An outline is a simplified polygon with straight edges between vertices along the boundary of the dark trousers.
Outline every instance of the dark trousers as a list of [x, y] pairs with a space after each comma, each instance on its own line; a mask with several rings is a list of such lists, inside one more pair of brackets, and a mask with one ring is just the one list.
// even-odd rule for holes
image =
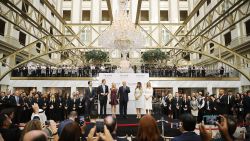
[[121, 99], [119, 106], [119, 111], [121, 116], [126, 116], [127, 114], [127, 105], [128, 101], [122, 100]]
[[94, 109], [94, 105], [95, 107], [94, 102], [94, 98], [91, 102], [90, 100], [85, 102], [85, 107], [87, 107], [85, 110], [85, 114], [86, 116], [90, 116], [91, 111], [95, 110]]
[[16, 107], [16, 110], [14, 118], [14, 123], [19, 124], [21, 120], [22, 108], [23, 107], [18, 106], [20, 107]]
[[100, 114], [102, 117], [103, 113], [105, 117], [106, 115], [106, 111], [107, 103], [107, 99], [103, 99], [105, 100], [100, 100]]
[[179, 119], [181, 112], [180, 114], [181, 110], [179, 109], [174, 109], [173, 118], [175, 119]]
[[199, 109], [198, 113], [198, 117], [197, 121], [198, 123], [202, 122], [204, 114], [204, 109]]

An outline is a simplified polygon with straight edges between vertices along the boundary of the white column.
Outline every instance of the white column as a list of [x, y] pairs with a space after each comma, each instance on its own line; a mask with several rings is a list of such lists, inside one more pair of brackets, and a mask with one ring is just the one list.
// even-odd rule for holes
[[38, 85], [36, 89], [38, 89], [36, 90], [42, 93], [43, 95], [43, 87], [39, 86]]
[[138, 0], [133, 0], [132, 2], [131, 0], [131, 5], [132, 17], [132, 21], [135, 22], [137, 10]]
[[[81, 2], [83, 1], [76, 0], [72, 0], [72, 5], [71, 18], [71, 22], [74, 23], [80, 23], [81, 19], [82, 12], [81, 7]], [[79, 32], [79, 28], [77, 25], [76, 27], [72, 27], [72, 28], [76, 34]], [[77, 44], [79, 43], [76, 41], [72, 43]]]
[[175, 0], [169, 0], [169, 5], [170, 19], [169, 21], [173, 23], [178, 23], [179, 21], [179, 10], [178, 5], [179, 3]]
[[242, 93], [243, 92], [242, 87], [239, 87], [239, 93]]
[[[159, 7], [159, 1], [157, 0], [151, 0], [150, 3], [150, 9], [149, 13], [150, 11], [149, 17], [150, 15], [150, 22], [153, 23], [159, 23], [160, 19], [159, 21], [159, 12], [160, 14]], [[152, 35], [157, 42], [159, 43], [159, 35], [160, 35], [159, 33], [160, 31], [158, 27], [152, 34]], [[153, 42], [152, 43], [154, 43], [151, 45], [155, 46], [158, 45]], [[156, 28], [154, 27], [156, 26], [152, 26], [152, 29]]]
[[178, 92], [178, 87], [173, 87], [173, 96], [175, 96], [175, 93]]
[[[114, 18], [116, 18], [118, 14], [119, 6], [119, 0], [115, 0], [111, 1], [112, 5], [111, 3], [113, 17]], [[115, 19], [113, 19], [113, 20], [114, 20]]]
[[207, 86], [207, 91], [209, 94], [213, 94], [212, 87], [213, 86]]
[[92, 15], [92, 23], [100, 23], [101, 19], [101, 15], [100, 17], [101, 13], [101, 7], [100, 9], [101, 0], [92, 0], [92, 11], [91, 9]]
[[77, 91], [76, 87], [72, 86], [74, 87], [71, 87], [71, 94], [70, 94], [72, 98], [72, 93]]
[[151, 0], [150, 3], [150, 12], [149, 10], [150, 14], [151, 23], [158, 23], [159, 21], [159, 1], [157, 0]]

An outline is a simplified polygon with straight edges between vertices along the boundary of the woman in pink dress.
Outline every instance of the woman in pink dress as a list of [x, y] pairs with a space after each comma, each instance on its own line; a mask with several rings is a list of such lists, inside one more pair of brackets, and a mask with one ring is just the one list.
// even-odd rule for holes
[[118, 91], [116, 87], [115, 83], [112, 83], [112, 86], [110, 90], [110, 102], [109, 103], [111, 104], [112, 116], [115, 117], [116, 117], [116, 106], [118, 103], [117, 97]]

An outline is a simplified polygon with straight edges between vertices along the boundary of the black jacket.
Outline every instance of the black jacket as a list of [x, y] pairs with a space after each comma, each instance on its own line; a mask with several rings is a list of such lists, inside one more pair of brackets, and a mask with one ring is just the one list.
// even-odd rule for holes
[[121, 88], [120, 86], [118, 92], [118, 96], [120, 100], [120, 101], [124, 101], [128, 102], [129, 100], [128, 93], [130, 93], [130, 89], [127, 85], [124, 91], [124, 89], [122, 85]]

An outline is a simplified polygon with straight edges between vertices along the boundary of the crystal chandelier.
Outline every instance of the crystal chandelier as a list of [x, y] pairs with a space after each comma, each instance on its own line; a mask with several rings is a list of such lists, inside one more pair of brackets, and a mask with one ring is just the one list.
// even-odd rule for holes
[[127, 8], [128, 0], [120, 0], [119, 7], [119, 11], [117, 16], [115, 17], [113, 22], [109, 29], [106, 30], [100, 37], [100, 43], [102, 47], [114, 49], [119, 49], [123, 55], [123, 56], [131, 50], [136, 48], [143, 47], [145, 43], [145, 38], [140, 31], [135, 28], [135, 25], [127, 12]]

